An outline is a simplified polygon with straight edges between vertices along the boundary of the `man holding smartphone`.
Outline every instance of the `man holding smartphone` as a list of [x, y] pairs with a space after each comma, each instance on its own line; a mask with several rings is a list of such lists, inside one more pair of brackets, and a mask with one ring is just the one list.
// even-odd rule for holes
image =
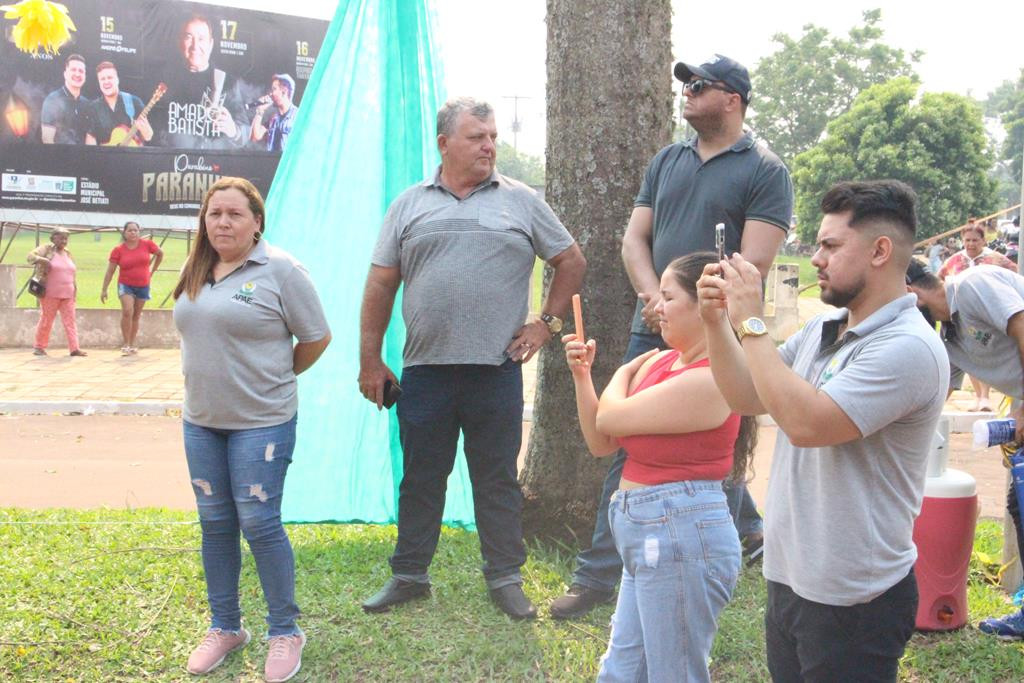
[[[359, 387], [363, 396], [381, 408], [386, 398], [385, 385], [398, 379], [381, 360], [381, 347], [399, 285], [404, 283], [402, 311], [407, 333], [397, 410], [405, 469], [399, 491], [397, 544], [391, 559], [392, 578], [361, 606], [368, 612], [381, 612], [430, 592], [428, 569], [439, 539], [447, 479], [453, 467], [461, 431], [472, 487], [486, 583], [493, 601], [511, 618], [533, 618], [537, 612], [523, 592], [520, 568], [527, 559], [521, 531], [521, 499], [516, 463], [521, 444], [523, 404], [522, 365], [561, 329], [561, 318], [581, 284], [586, 264], [578, 245], [548, 207], [530, 188], [495, 171], [497, 130], [491, 106], [468, 97], [447, 101], [437, 115], [437, 142], [443, 162], [434, 176], [405, 190], [389, 207], [372, 260], [364, 294], [361, 316]], [[555, 270], [540, 319], [527, 322], [530, 279], [537, 256]]]

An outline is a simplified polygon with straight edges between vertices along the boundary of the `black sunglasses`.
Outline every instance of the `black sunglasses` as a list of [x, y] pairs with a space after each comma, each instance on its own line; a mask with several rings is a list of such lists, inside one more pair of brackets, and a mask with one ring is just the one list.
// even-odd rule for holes
[[697, 96], [706, 89], [714, 89], [734, 94], [739, 94], [734, 90], [725, 86], [719, 85], [710, 80], [701, 78], [691, 81], [683, 82], [684, 91], [689, 90], [693, 96]]

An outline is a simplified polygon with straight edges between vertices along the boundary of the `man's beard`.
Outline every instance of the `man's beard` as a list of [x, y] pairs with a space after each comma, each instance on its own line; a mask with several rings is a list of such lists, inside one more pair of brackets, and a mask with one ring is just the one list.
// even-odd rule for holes
[[862, 277], [858, 282], [849, 288], [843, 289], [830, 288], [827, 290], [822, 288], [820, 297], [823, 302], [840, 308], [845, 307], [860, 295], [865, 286], [865, 282]]

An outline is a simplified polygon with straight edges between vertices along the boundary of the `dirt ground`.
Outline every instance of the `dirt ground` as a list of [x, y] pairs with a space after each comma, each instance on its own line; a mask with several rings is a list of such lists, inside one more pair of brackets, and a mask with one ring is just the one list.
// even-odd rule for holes
[[[77, 416], [43, 415], [1, 415], [0, 426], [0, 507], [43, 508], [116, 508], [163, 507], [186, 510], [194, 509], [194, 500], [183, 453], [180, 418], [103, 415]], [[972, 452], [968, 434], [953, 434], [948, 466], [968, 472], [977, 479], [981, 516], [1001, 519], [1005, 505], [1006, 475], [997, 448]], [[756, 474], [750, 490], [759, 504], [763, 503], [776, 431], [776, 427], [763, 427], [754, 463]], [[524, 423], [524, 436], [528, 436], [529, 423]]]

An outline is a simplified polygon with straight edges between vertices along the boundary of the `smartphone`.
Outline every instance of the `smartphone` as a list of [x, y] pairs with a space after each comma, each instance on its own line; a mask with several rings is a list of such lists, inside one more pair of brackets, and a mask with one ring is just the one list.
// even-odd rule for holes
[[725, 258], [725, 223], [718, 223], [715, 227], [715, 240], [719, 262]]
[[392, 379], [387, 379], [384, 384], [383, 408], [390, 408], [395, 404], [402, 393], [402, 389], [398, 383], [391, 380]]

